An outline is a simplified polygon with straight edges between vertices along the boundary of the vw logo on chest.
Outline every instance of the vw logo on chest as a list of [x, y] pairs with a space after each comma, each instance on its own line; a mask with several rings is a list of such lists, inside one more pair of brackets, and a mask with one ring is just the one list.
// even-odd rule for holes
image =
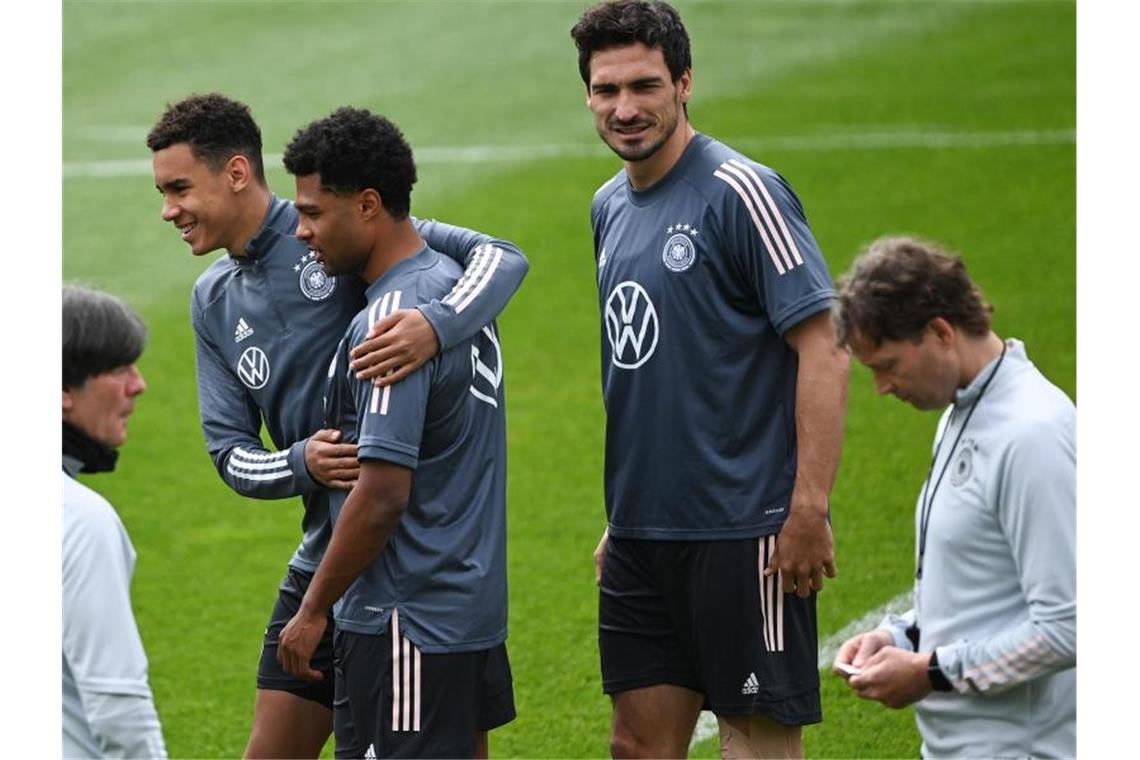
[[607, 299], [604, 314], [607, 335], [611, 348], [611, 360], [614, 366], [624, 369], [636, 369], [645, 363], [654, 353], [659, 337], [659, 323], [655, 308], [646, 290], [637, 282], [630, 280], [619, 283], [611, 292]]
[[270, 366], [266, 355], [259, 347], [253, 346], [246, 349], [240, 356], [237, 367], [237, 373], [242, 382], [248, 387], [255, 390], [264, 387], [268, 381], [270, 374]]

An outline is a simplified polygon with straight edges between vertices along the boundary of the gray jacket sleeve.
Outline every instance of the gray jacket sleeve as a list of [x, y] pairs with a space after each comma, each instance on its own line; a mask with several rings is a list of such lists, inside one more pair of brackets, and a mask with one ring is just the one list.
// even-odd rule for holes
[[913, 644], [906, 634], [908, 629], [915, 624], [915, 613], [913, 608], [899, 614], [888, 614], [880, 624], [879, 628], [888, 631], [894, 640], [894, 646], [911, 651], [915, 650]]
[[196, 369], [201, 423], [208, 451], [223, 481], [236, 492], [246, 497], [262, 499], [281, 499], [309, 493], [322, 487], [309, 475], [303, 458], [307, 438], [295, 442], [285, 450], [274, 452], [265, 448], [260, 437], [262, 420], [259, 409], [223, 358], [207, 331], [195, 297], [191, 302], [192, 322], [195, 335]]
[[1026, 424], [1003, 455], [994, 497], [1001, 529], [1010, 546], [1029, 613], [1027, 621], [984, 639], [962, 641], [937, 648], [939, 666], [959, 693], [997, 693], [1024, 682], [1076, 665], [1076, 635], [1075, 496], [1076, 474], [1074, 437], [1046, 423]]
[[436, 332], [441, 352], [473, 336], [500, 314], [522, 282], [529, 268], [528, 261], [520, 249], [512, 243], [467, 229], [436, 221], [416, 219], [414, 223], [419, 233], [430, 247], [463, 264], [465, 271], [452, 290], [445, 296], [417, 306]]

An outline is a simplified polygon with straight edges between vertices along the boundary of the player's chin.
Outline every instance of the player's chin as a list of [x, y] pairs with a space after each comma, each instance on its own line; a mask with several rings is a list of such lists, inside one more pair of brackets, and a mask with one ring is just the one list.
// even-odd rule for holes
[[646, 137], [642, 137], [632, 140], [616, 134], [613, 139], [607, 141], [612, 150], [620, 156], [625, 161], [634, 162], [646, 159], [653, 155], [660, 146], [660, 143]]
[[190, 248], [191, 255], [196, 256], [203, 256], [217, 249], [220, 246], [203, 241], [199, 242], [187, 241]]

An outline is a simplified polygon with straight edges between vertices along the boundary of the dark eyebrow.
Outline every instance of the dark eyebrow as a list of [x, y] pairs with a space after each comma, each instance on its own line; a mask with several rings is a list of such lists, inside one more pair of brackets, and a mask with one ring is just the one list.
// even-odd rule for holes
[[[635, 88], [651, 85], [655, 85], [663, 83], [663, 78], [659, 76], [653, 76], [636, 79], [628, 83], [628, 86]], [[600, 81], [602, 82], [592, 83], [590, 87], [590, 91], [596, 91], [612, 89], [618, 89], [620, 84], [608, 81]]]
[[319, 211], [319, 206], [312, 204], [295, 203], [294, 206], [298, 212], [306, 214], [311, 214]]
[[191, 181], [187, 178], [178, 177], [180, 178], [175, 178], [168, 181], [162, 185], [156, 185], [156, 188], [160, 190], [171, 189], [176, 190], [191, 186]]

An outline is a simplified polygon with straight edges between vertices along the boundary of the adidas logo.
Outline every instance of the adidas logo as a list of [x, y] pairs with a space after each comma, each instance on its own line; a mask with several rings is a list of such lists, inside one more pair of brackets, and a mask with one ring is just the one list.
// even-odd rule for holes
[[376, 756], [373, 744], [370, 744], [365, 752], [363, 757], [367, 760], [375, 760]]
[[754, 695], [758, 693], [758, 688], [759, 686], [758, 681], [754, 673], [750, 673], [742, 688], [741, 693], [744, 695]]
[[239, 318], [235, 331], [234, 339], [235, 343], [239, 343], [246, 338], [252, 335], [254, 331], [243, 318]]

